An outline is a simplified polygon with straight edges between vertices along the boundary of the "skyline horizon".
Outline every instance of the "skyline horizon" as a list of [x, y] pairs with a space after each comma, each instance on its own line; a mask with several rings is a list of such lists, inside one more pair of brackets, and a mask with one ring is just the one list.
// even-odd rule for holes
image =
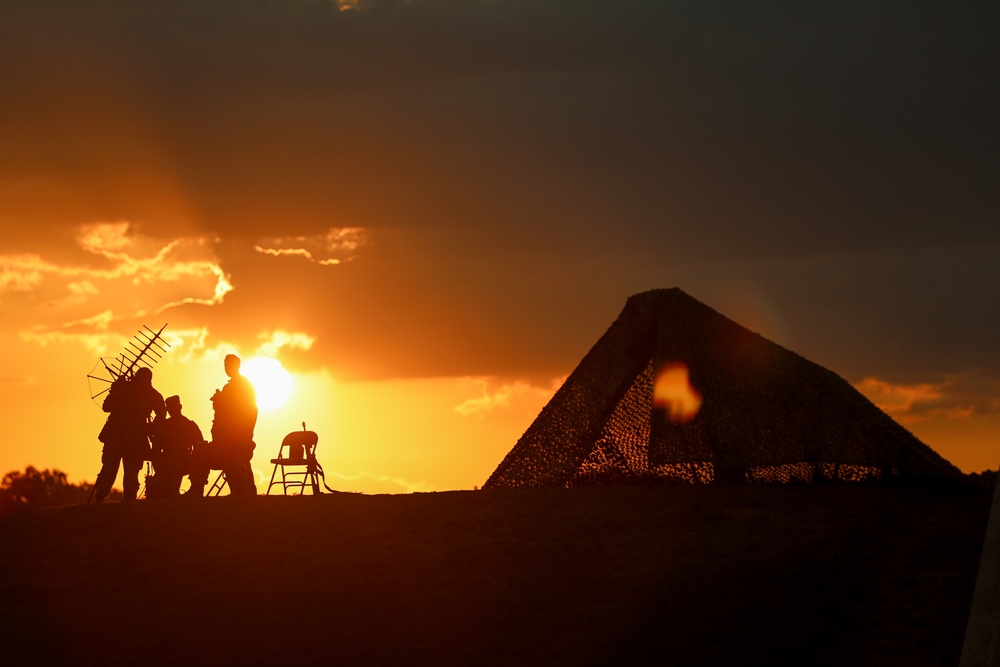
[[[734, 324], [740, 329], [750, 333], [761, 337], [764, 341], [805, 360], [809, 364], [814, 365], [825, 371], [830, 371], [839, 378], [844, 379], [841, 375], [834, 370], [825, 367], [801, 355], [797, 352], [750, 329], [723, 313], [716, 310], [709, 305], [701, 302], [688, 294], [680, 287], [674, 287], [664, 288], [655, 288], [634, 294], [627, 297], [622, 310], [617, 317], [621, 317], [630, 302], [635, 299], [644, 297], [654, 293], [660, 293], [677, 292], [700, 306], [704, 306], [725, 320]], [[919, 435], [908, 428], [905, 424], [898, 421], [884, 405], [880, 405], [869, 395], [862, 390], [867, 389], [872, 390], [867, 378], [858, 383], [848, 383], [855, 390], [880, 411], [902, 427], [905, 431], [930, 448], [937, 454], [960, 469], [966, 474], [973, 473], [989, 472], [998, 469], [995, 467], [989, 467], [978, 469], [971, 469], [955, 464], [947, 454], [947, 452], [942, 452], [931, 444], [923, 440]], [[263, 466], [259, 465], [260, 461], [258, 460], [254, 470], [257, 475], [257, 480], [259, 484], [269, 477], [270, 464]], [[415, 490], [460, 490], [470, 488], [480, 488], [485, 482], [485, 478], [482, 482], [474, 483], [470, 486], [453, 488], [439, 489], [428, 488], [424, 489], [408, 489], [403, 492], [411, 492]], [[499, 469], [507, 455], [511, 454], [514, 446], [524, 433], [518, 435], [516, 439], [511, 445], [511, 449], [502, 455], [496, 462], [496, 470], [491, 472], [491, 476]], [[165, 337], [170, 335], [168, 328], [169, 323], [165, 323], [155, 331], [144, 325], [143, 329], [146, 329], [158, 335], [166, 332]], [[276, 357], [257, 355], [248, 358], [244, 361], [248, 362], [264, 360], [275, 360], [280, 368], [280, 361], [276, 361]], [[335, 470], [330, 472], [333, 479], [349, 480], [350, 478], [342, 475]], [[275, 409], [283, 407], [284, 403], [279, 405], [262, 408], [262, 415]], [[551, 395], [554, 396], [557, 391], [562, 387], [561, 382], [558, 387], [553, 382]], [[94, 368], [101, 367], [106, 357], [101, 356]], [[205, 411], [197, 408], [193, 411], [204, 419], [204, 415]], [[267, 385], [257, 383], [258, 382], [251, 380], [259, 391]], [[99, 407], [100, 401], [99, 402], [100, 394], [90, 397]], [[588, 355], [593, 349], [597, 347], [599, 340], [595, 340], [594, 344], [583, 357]], [[255, 460], [258, 453], [264, 453], [267, 460], [271, 457], [264, 452], [259, 448], [255, 452]], [[613, 318], [610, 323], [608, 330], [615, 326], [618, 318]], [[78, 480], [81, 483], [92, 483], [93, 481], [84, 477]], [[651, 388], [649, 399], [651, 405], [654, 403], [655, 399]], [[115, 359], [124, 358], [126, 363], [131, 360], [120, 354], [115, 357]], [[154, 374], [154, 379], [157, 370], [155, 361], [151, 368]], [[208, 430], [201, 424], [198, 425], [202, 428], [203, 433], [208, 433]], [[63, 468], [56, 467], [51, 468], [62, 472], [66, 472]], [[541, 416], [541, 411], [544, 410], [545, 405], [540, 406], [538, 416]], [[268, 429], [268, 434], [273, 434], [273, 424]], [[571, 373], [567, 373], [563, 378], [563, 381], [568, 378]], [[692, 385], [696, 391], [700, 389], [697, 385]], [[29, 462], [28, 466], [39, 468]], [[305, 423], [303, 422], [301, 427], [306, 428]], [[290, 432], [298, 429], [294, 428], [287, 431]], [[679, 326], [684, 327], [683, 323], [678, 323]], [[705, 400], [712, 400], [710, 396]], [[87, 377], [93, 377], [90, 373]], [[127, 354], [128, 349], [124, 348]], [[142, 331], [138, 332], [141, 336]], [[98, 388], [102, 385], [97, 384]], [[675, 360], [683, 362], [682, 360]]]

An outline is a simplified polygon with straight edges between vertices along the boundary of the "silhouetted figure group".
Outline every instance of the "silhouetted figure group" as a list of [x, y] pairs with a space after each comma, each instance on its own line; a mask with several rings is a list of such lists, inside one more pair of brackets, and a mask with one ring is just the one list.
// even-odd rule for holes
[[233, 495], [256, 495], [257, 491], [251, 464], [254, 449], [253, 434], [258, 414], [255, 389], [240, 372], [240, 358], [231, 354], [224, 361], [228, 383], [211, 397], [214, 408], [211, 442], [205, 441], [197, 424], [183, 414], [179, 396], [170, 396], [165, 401], [152, 385], [152, 370], [142, 367], [130, 378], [123, 376], [114, 381], [102, 409], [110, 414], [98, 438], [104, 445], [101, 471], [94, 486], [98, 503], [109, 495], [120, 466], [124, 466], [124, 500], [135, 500], [139, 490], [139, 475], [144, 461], [152, 461], [156, 475], [147, 477], [147, 498], [178, 496], [184, 475], [190, 476], [191, 486], [185, 496], [203, 497], [211, 470], [222, 470]]

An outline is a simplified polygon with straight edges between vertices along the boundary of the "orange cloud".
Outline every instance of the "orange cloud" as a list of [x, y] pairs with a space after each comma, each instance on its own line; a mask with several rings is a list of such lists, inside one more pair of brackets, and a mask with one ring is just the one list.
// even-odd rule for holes
[[944, 389], [950, 384], [946, 382], [935, 384], [926, 383], [911, 385], [899, 385], [869, 377], [856, 384], [855, 388], [864, 394], [884, 411], [891, 415], [904, 415], [912, 410], [915, 404], [939, 399], [944, 396]]
[[935, 419], [954, 420], [970, 419], [978, 414], [1000, 412], [1000, 399], [994, 398], [998, 392], [997, 382], [985, 373], [970, 372], [949, 375], [942, 381], [911, 384], [897, 384], [871, 377], [866, 378], [855, 384], [856, 388], [880, 408], [901, 423], [909, 425]]
[[38, 255], [15, 255], [0, 257], [0, 292], [11, 291], [28, 292], [42, 283], [44, 273], [47, 267]]
[[464, 378], [459, 381], [470, 384], [479, 389], [481, 395], [466, 400], [452, 409], [463, 417], [475, 416], [481, 418], [487, 414], [496, 410], [509, 409], [513, 401], [523, 397], [529, 397], [534, 401], [543, 403], [552, 397], [560, 385], [565, 381], [565, 376], [554, 380], [551, 386], [547, 388], [534, 386], [528, 382], [521, 380], [502, 384], [498, 387], [491, 389], [491, 385], [496, 379], [485, 377], [479, 378]]
[[257, 350], [257, 354], [272, 357], [277, 355], [281, 349], [286, 348], [306, 351], [312, 348], [316, 340], [305, 332], [291, 332], [280, 330], [275, 330], [270, 332], [263, 332], [258, 334], [258, 338], [262, 341]]
[[184, 329], [167, 329], [164, 333], [164, 340], [170, 347], [172, 355], [180, 362], [191, 362], [200, 360], [208, 348], [208, 341], [209, 331], [207, 327]]
[[37, 254], [0, 255], [0, 292], [17, 299], [17, 311], [29, 325], [20, 332], [23, 339], [41, 344], [77, 340], [90, 349], [104, 349], [115, 344], [106, 333], [113, 322], [165, 311], [183, 304], [217, 305], [235, 288], [214, 254], [217, 238], [205, 236], [183, 237], [165, 241], [144, 235], [127, 222], [84, 224], [74, 239], [77, 246], [87, 255], [102, 258], [97, 264], [81, 261], [57, 263]]
[[44, 347], [54, 344], [75, 343], [82, 345], [86, 350], [99, 355], [110, 349], [119, 349], [129, 340], [125, 336], [106, 331], [114, 318], [111, 311], [104, 311], [91, 317], [63, 323], [54, 327], [41, 325], [19, 332], [19, 336], [23, 341], [34, 343]]
[[345, 261], [351, 261], [354, 257], [354, 253], [362, 247], [370, 243], [367, 233], [363, 228], [353, 227], [331, 228], [324, 234], [311, 236], [283, 237], [274, 237], [262, 240], [253, 248], [260, 253], [278, 257], [282, 256], [299, 257], [325, 266], [339, 264]]
[[[333, 5], [334, 3], [341, 12], [351, 11], [357, 12], [361, 11], [379, 6], [375, 0], [333, 0]], [[399, 4], [406, 4], [410, 2], [410, 0], [399, 0]]]
[[936, 408], [928, 410], [923, 415], [922, 419], [932, 419], [939, 418], [949, 420], [967, 419], [972, 417], [978, 413], [974, 404], [969, 406], [948, 408]]

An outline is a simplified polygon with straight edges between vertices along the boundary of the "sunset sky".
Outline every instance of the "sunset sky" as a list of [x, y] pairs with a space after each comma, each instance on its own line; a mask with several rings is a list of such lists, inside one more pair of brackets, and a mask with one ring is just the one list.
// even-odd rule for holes
[[102, 411], [90, 398], [86, 374], [142, 327], [166, 327], [171, 350], [154, 371], [154, 385], [166, 396], [176, 393], [207, 435], [211, 421], [210, 394], [225, 383], [224, 354], [276, 357], [292, 375], [295, 389], [284, 407], [260, 413], [254, 467], [265, 482], [281, 436], [305, 423], [320, 434], [319, 457], [333, 487], [375, 493], [471, 488], [482, 484], [559, 385], [636, 291], [675, 286], [762, 335], [842, 375], [938, 452], [967, 472], [1000, 464], [1000, 9], [996, 2], [668, 2], [664, 0], [148, 0], [6, 0], [0, 6], [0, 391], [5, 418], [0, 473], [28, 466], [62, 469], [74, 480], [93, 480], [100, 467]]

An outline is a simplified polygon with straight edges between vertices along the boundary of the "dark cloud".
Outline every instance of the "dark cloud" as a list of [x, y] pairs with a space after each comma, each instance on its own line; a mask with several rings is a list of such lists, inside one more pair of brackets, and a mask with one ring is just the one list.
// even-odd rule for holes
[[[783, 342], [848, 374], [956, 371], [975, 366], [1000, 367], [987, 332], [996, 329], [1000, 133], [994, 122], [1000, 111], [1000, 10], [995, 3], [852, 3], [446, 0], [365, 2], [348, 12], [329, 1], [65, 2], [18, 0], [0, 5], [0, 130], [7, 140], [0, 161], [0, 220], [25, 225], [12, 244], [48, 225], [127, 219], [154, 235], [216, 231], [232, 244], [219, 252], [236, 288], [220, 310], [219, 326], [235, 330], [267, 311], [284, 325], [321, 326], [315, 354], [358, 375], [565, 372], [597, 338], [633, 291], [676, 285], [724, 311], [728, 286], [746, 282], [765, 295], [783, 322]], [[325, 267], [252, 251], [259, 239], [313, 237], [332, 228], [366, 228], [374, 241], [349, 266]], [[297, 308], [283, 279], [312, 306]]]
[[1000, 245], [950, 245], [917, 249], [901, 247], [862, 253], [820, 255], [758, 265], [743, 271], [768, 296], [787, 324], [785, 344], [855, 380], [872, 373], [895, 382], [917, 382], [927, 376], [980, 368], [1000, 373], [1000, 356], [993, 332], [1000, 315], [995, 286], [1000, 284]]
[[[999, 146], [993, 123], [998, 99], [996, 9], [987, 5], [948, 9], [935, 4], [806, 7], [753, 3], [458, 2], [417, 0], [407, 3], [374, 3], [365, 11], [338, 11], [334, 2], [5, 3], [5, 88], [13, 92], [4, 119], [36, 139], [8, 150], [7, 164], [99, 182], [94, 207], [123, 215], [156, 216], [109, 181], [142, 165], [149, 179], [172, 172], [203, 225], [270, 224], [283, 210], [307, 224], [325, 216], [385, 217], [394, 224], [462, 223], [464, 215], [488, 215], [537, 227], [564, 227], [551, 213], [569, 207], [581, 227], [608, 222], [705, 252], [705, 236], [685, 230], [684, 223], [714, 234], [725, 229], [732, 243], [714, 238], [717, 252], [773, 251], [891, 241], [901, 233], [916, 240], [938, 240], [932, 222], [945, 215], [959, 220], [971, 242], [993, 237], [993, 156]], [[451, 208], [427, 203], [429, 195], [458, 201]], [[399, 208], [378, 204], [384, 196], [398, 200]]]

